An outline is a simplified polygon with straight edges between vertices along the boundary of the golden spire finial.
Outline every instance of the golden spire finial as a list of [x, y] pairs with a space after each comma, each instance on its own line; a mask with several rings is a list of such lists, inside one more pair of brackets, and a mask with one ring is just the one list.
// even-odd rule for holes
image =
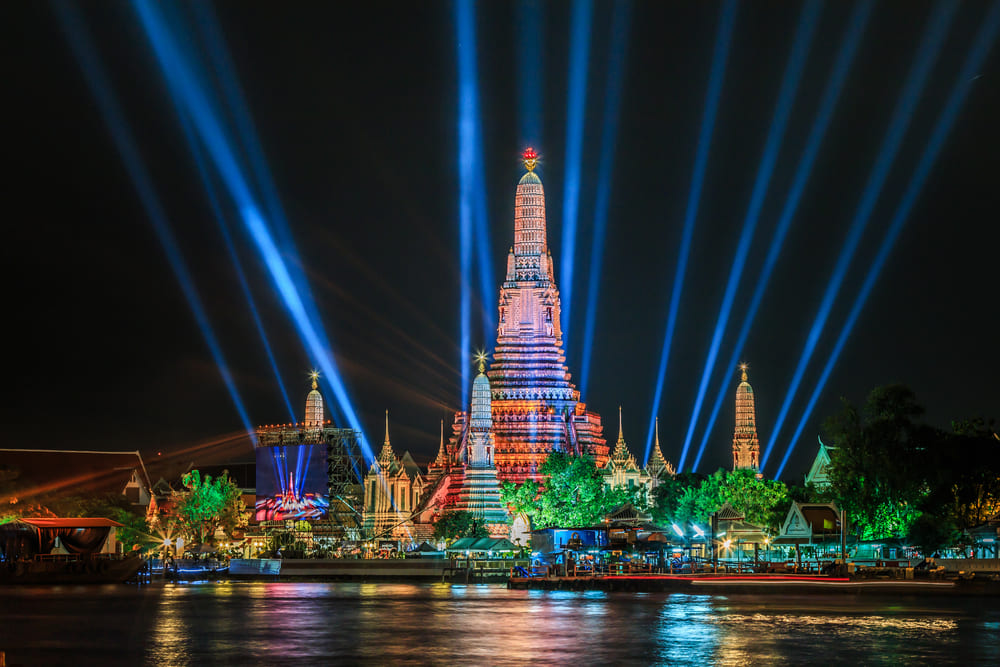
[[659, 445], [658, 432], [658, 417], [656, 417], [655, 420], [655, 442], [656, 448], [659, 448], [660, 444]]
[[748, 382], [748, 373], [747, 375], [748, 364], [744, 362], [739, 365], [739, 369], [741, 370], [741, 382]]
[[623, 440], [622, 416], [622, 407], [620, 404], [619, 409], [619, 440]]
[[311, 377], [312, 382], [311, 386], [313, 390], [318, 390], [318, 378], [320, 374], [317, 370], [313, 370], [309, 373], [310, 379]]
[[478, 370], [481, 375], [485, 372], [485, 368], [487, 356], [484, 350], [479, 350], [474, 357], [478, 363]]
[[539, 157], [535, 150], [529, 146], [524, 151], [522, 154], [522, 161], [526, 169], [531, 173], [537, 165]]
[[386, 408], [385, 415], [385, 433], [384, 446], [390, 446], [389, 432], [388, 423], [388, 411]]

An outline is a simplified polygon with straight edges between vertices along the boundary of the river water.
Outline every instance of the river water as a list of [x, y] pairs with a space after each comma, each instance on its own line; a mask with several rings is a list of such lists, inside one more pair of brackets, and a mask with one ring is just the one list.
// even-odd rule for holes
[[896, 601], [846, 595], [810, 596], [725, 596], [584, 592], [511, 591], [496, 585], [313, 583], [252, 583], [246, 582], [135, 586], [7, 588], [0, 590], [0, 651], [6, 651], [7, 665], [235, 665], [406, 664], [467, 665], [524, 664], [872, 664], [1000, 664], [1000, 610], [994, 599], [911, 599]]

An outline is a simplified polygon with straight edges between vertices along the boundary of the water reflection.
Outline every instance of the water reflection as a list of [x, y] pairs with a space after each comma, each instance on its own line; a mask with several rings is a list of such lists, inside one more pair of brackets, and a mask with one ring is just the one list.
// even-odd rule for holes
[[888, 604], [871, 599], [797, 596], [778, 597], [515, 591], [496, 586], [323, 583], [207, 583], [142, 587], [8, 589], [0, 606], [0, 650], [6, 650], [8, 664], [137, 664], [170, 665], [233, 664], [247, 665], [380, 664], [745, 664], [854, 662], [866, 664], [1000, 662], [1000, 612], [976, 600], [919, 600]]

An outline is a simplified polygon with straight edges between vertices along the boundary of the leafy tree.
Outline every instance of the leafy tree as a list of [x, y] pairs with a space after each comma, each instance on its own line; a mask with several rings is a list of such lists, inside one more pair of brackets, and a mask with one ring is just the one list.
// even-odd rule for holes
[[240, 488], [224, 473], [214, 480], [208, 474], [202, 479], [198, 469], [182, 475], [183, 490], [173, 494], [175, 502], [175, 514], [178, 520], [178, 527], [189, 543], [200, 544], [211, 542], [216, 532], [221, 529], [230, 539], [237, 529], [247, 525], [250, 514], [242, 500]]
[[930, 491], [921, 509], [951, 521], [957, 529], [964, 531], [979, 525], [1000, 511], [1000, 444], [994, 434], [993, 425], [981, 419], [952, 422], [952, 432], [944, 436], [944, 445], [932, 452], [932, 472], [929, 485]]
[[759, 479], [753, 470], [743, 469], [730, 472], [720, 469], [706, 477], [691, 476], [676, 481], [673, 486], [662, 491], [658, 487], [655, 494], [658, 504], [653, 513], [661, 523], [689, 523], [704, 524], [709, 522], [712, 514], [728, 503], [750, 523], [763, 526], [776, 527], [787, 511], [788, 490], [784, 483], [775, 480]]
[[938, 516], [928, 513], [923, 513], [912, 522], [909, 531], [909, 541], [920, 548], [922, 554], [929, 556], [933, 554], [941, 548], [952, 545], [959, 539], [961, 534], [956, 528], [951, 518], [947, 516]]
[[528, 515], [533, 521], [537, 521], [537, 505], [541, 487], [536, 481], [530, 479], [519, 485], [506, 480], [501, 486], [501, 500], [509, 509], [511, 518], [520, 514]]
[[439, 540], [453, 540], [465, 537], [488, 537], [488, 532], [483, 521], [479, 520], [473, 513], [465, 511], [451, 511], [442, 513], [434, 523], [434, 539]]
[[705, 479], [705, 476], [697, 473], [690, 472], [686, 473], [678, 473], [673, 478], [662, 479], [652, 492], [652, 504], [651, 513], [654, 521], [660, 524], [670, 523], [677, 520], [687, 521], [689, 517], [680, 517], [679, 512], [681, 501], [686, 491], [692, 488], [697, 489]]
[[623, 488], [611, 489], [606, 487], [603, 476], [590, 456], [573, 456], [554, 451], [539, 468], [539, 473], [545, 476], [542, 486], [530, 480], [521, 485], [515, 485], [509, 482], [504, 484], [501, 491], [501, 499], [510, 507], [512, 515], [523, 513], [528, 515], [535, 526], [587, 526], [601, 521], [606, 514], [625, 502], [631, 502], [642, 511], [646, 505], [644, 490]]
[[941, 433], [918, 422], [924, 411], [909, 388], [897, 385], [874, 388], [861, 411], [845, 399], [843, 410], [825, 422], [828, 438], [837, 445], [831, 450], [830, 480], [832, 494], [842, 509], [846, 510], [863, 540], [905, 536], [919, 514], [919, 507], [928, 490], [931, 459], [930, 453], [941, 445]]

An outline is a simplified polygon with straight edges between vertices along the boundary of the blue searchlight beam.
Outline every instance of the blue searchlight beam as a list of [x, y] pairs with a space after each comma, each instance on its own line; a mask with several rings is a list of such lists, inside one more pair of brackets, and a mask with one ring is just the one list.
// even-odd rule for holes
[[742, 276], [753, 238], [784, 136], [787, 123], [806, 62], [822, 7], [820, 0], [809, 0], [803, 8], [782, 80], [777, 101], [742, 230], [722, 301], [720, 310], [690, 419], [677, 470], [683, 470], [719, 352]]
[[331, 347], [308, 294], [298, 289], [271, 233], [264, 221], [252, 192], [206, 94], [177, 45], [155, 3], [141, 0], [134, 0], [133, 5], [173, 95], [188, 115], [240, 213], [242, 221], [261, 255], [306, 348], [324, 375], [323, 379], [337, 402], [350, 427], [361, 434], [361, 450], [368, 462], [374, 459], [363, 429], [351, 403], [334, 358], [329, 351]]
[[572, 6], [566, 134], [566, 155], [564, 169], [563, 227], [561, 257], [562, 276], [560, 281], [563, 324], [563, 349], [569, 349], [568, 332], [572, 326], [571, 318], [577, 222], [580, 193], [580, 175], [582, 163], [583, 139], [589, 56], [589, 43], [593, 11], [592, 0], [575, 0]]
[[599, 297], [601, 267], [610, 205], [611, 182], [617, 134], [621, 92], [624, 76], [626, 49], [631, 17], [631, 3], [619, 2], [614, 5], [611, 28], [612, 38], [605, 96], [601, 148], [594, 216], [594, 226], [588, 280], [588, 287], [580, 381], [581, 396], [587, 395]]
[[939, 116], [927, 144], [901, 200], [892, 218], [888, 229], [825, 366], [774, 477], [780, 478], [800, 436], [805, 427], [846, 342], [922, 189], [973, 84], [979, 70], [994, 44], [1000, 24], [1000, 1], [995, 1], [990, 8], [964, 62], [946, 105]]
[[[831, 75], [823, 92], [816, 117], [811, 128], [790, 189], [782, 211], [731, 357], [725, 368], [728, 372], [735, 368], [763, 297], [809, 178], [824, 137], [869, 18], [873, 4], [872, 0], [866, 0], [857, 5], [849, 21], [847, 31], [836, 56]], [[696, 470], [700, 463], [723, 402], [729, 391], [729, 375], [724, 375], [692, 468]]]
[[673, 285], [663, 345], [658, 370], [645, 451], [643, 462], [648, 462], [653, 440], [656, 419], [662, 395], [672, 342], [693, 234], [714, 126], [737, 9], [736, 0], [726, 0], [723, 4], [713, 52], [713, 56], [705, 103], [684, 224]]
[[832, 308], [851, 261], [880, 194], [882, 187], [897, 154], [928, 76], [939, 53], [958, 4], [951, 0], [945, 0], [937, 3], [928, 21], [916, 59], [902, 91], [857, 210], [826, 290], [772, 432], [760, 461], [761, 469], [766, 465]]
[[84, 27], [84, 19], [71, 3], [58, 0], [53, 5], [58, 20], [96, 100], [103, 118], [162, 247], [232, 400], [244, 428], [253, 441], [255, 432], [209, 319], [171, 228], [167, 217], [137, 148], [127, 122], [100, 61], [95, 47]]

